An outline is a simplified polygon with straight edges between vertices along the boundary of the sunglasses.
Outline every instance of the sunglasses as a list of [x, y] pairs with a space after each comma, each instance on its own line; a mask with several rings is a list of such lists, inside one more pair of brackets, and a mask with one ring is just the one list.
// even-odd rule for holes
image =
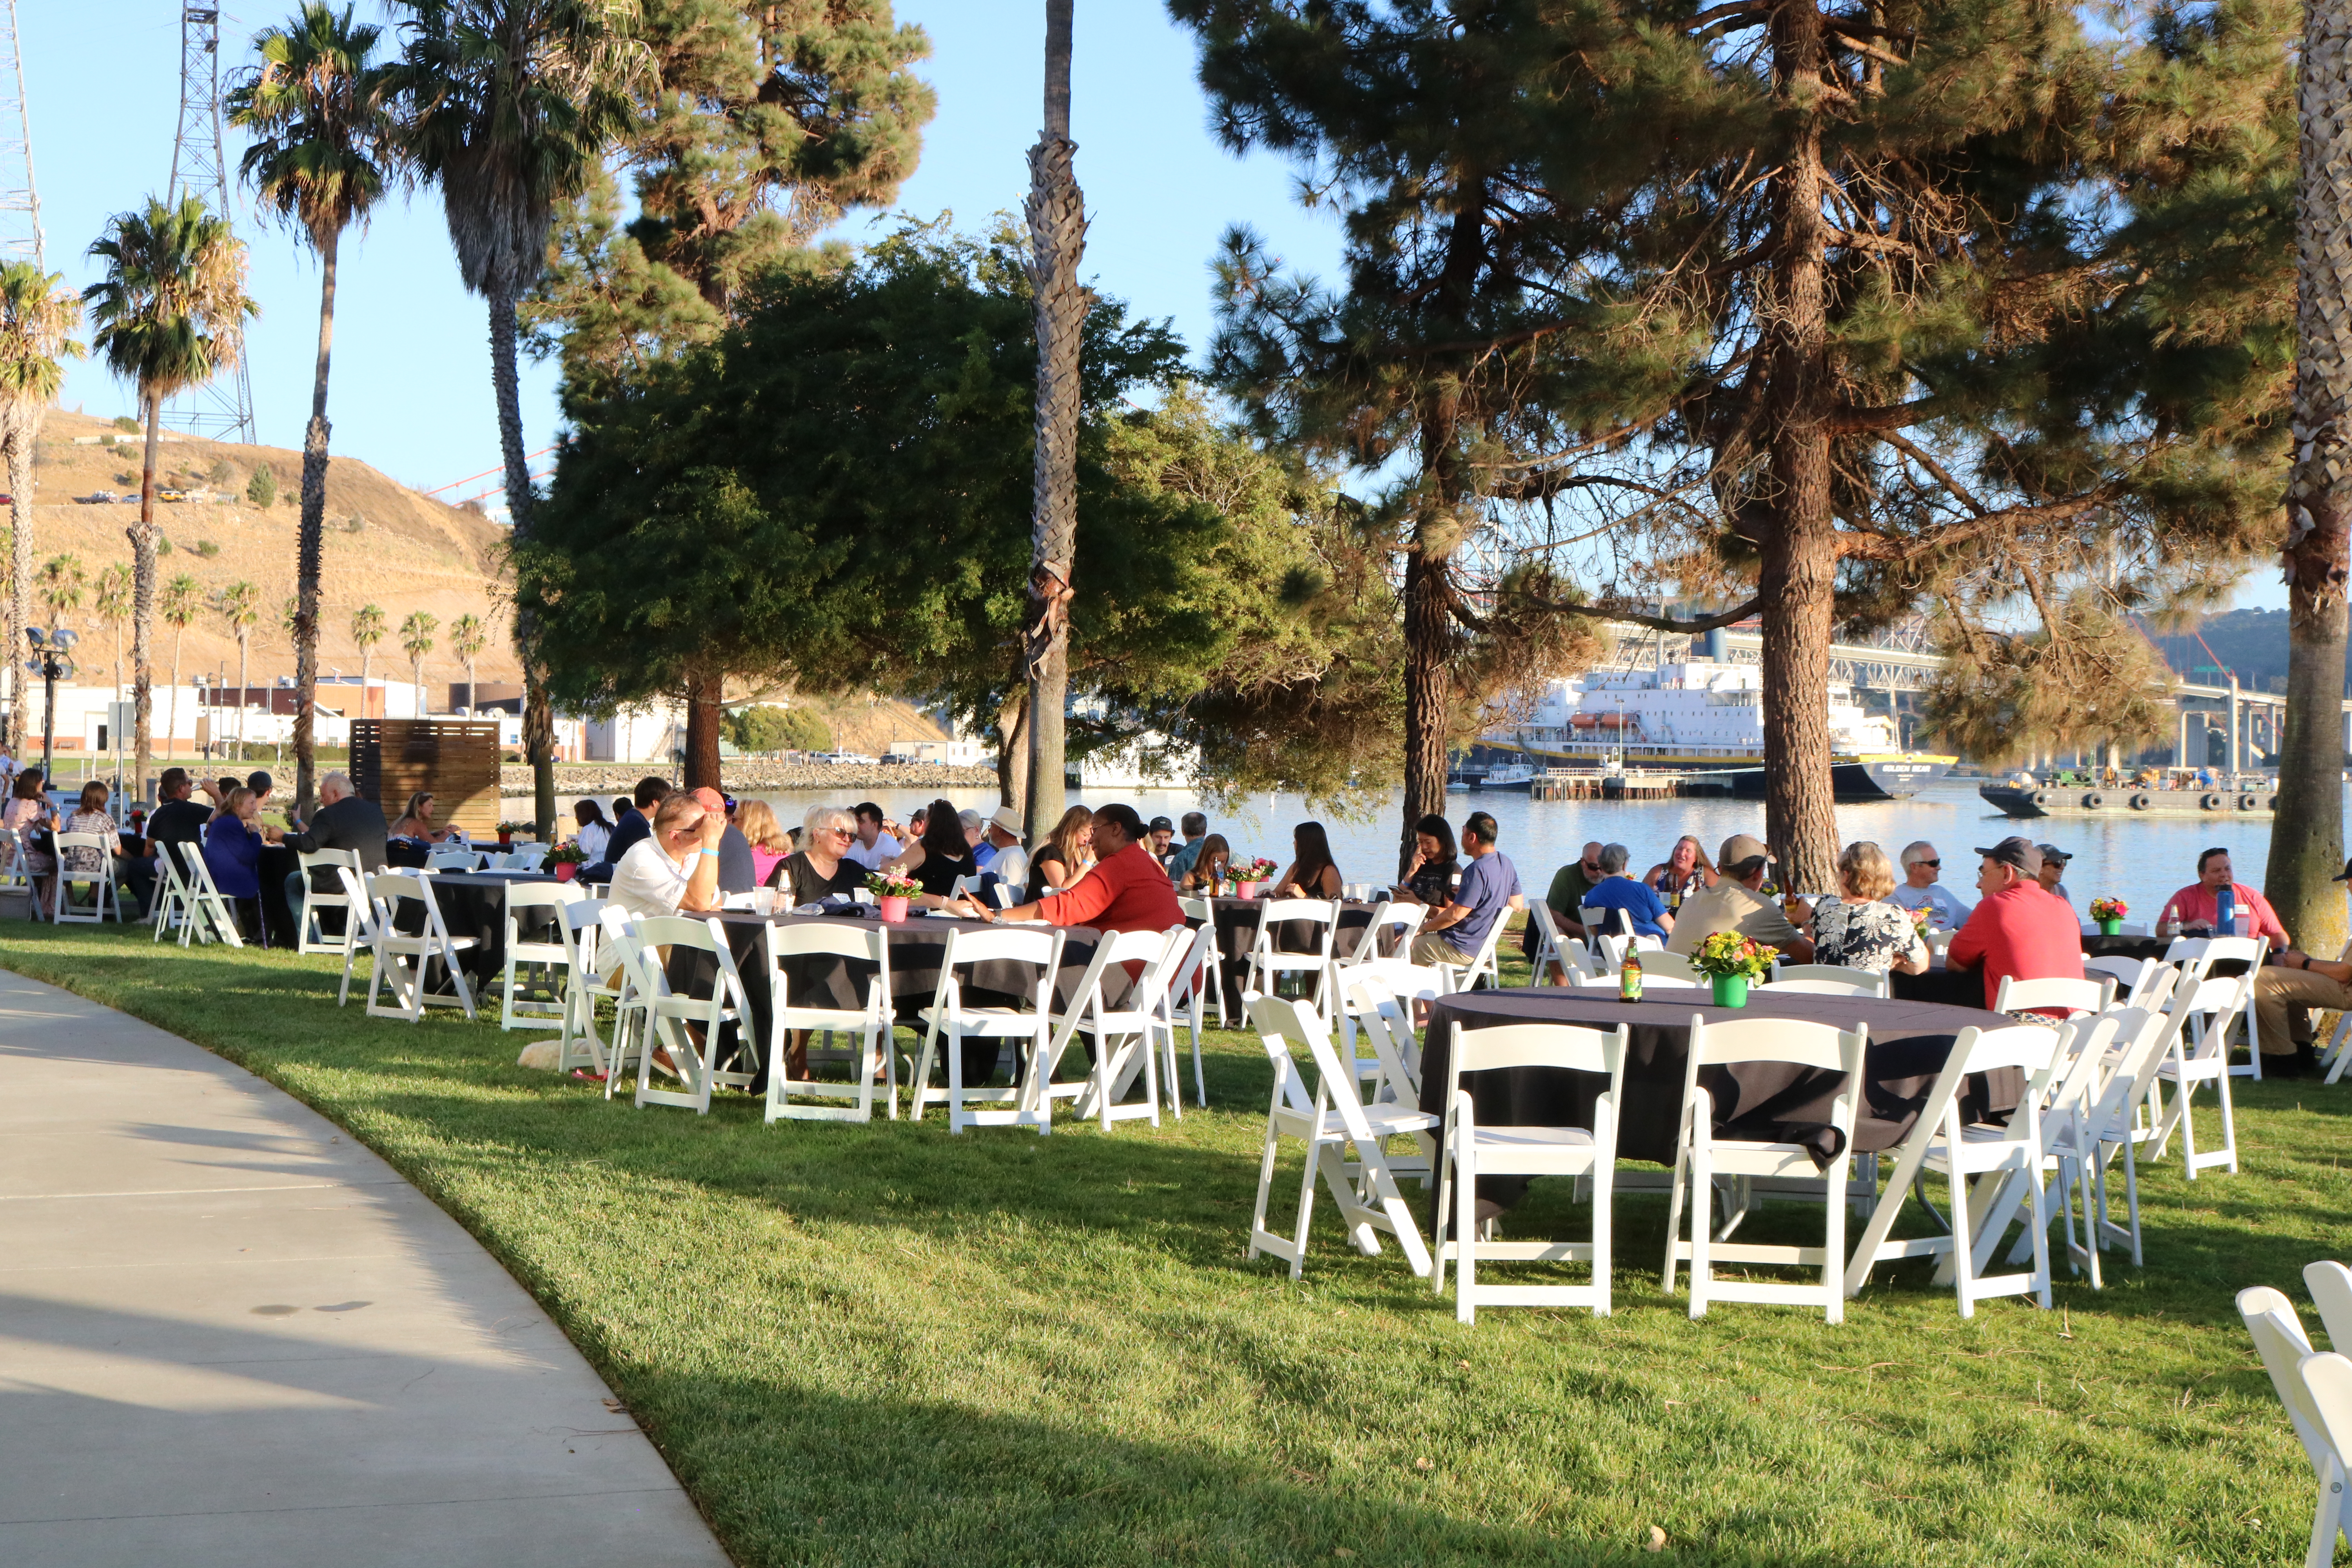
[[1936, 868], [1940, 868], [1940, 859], [1929, 858], [1912, 862], [1916, 865], [1923, 865]]

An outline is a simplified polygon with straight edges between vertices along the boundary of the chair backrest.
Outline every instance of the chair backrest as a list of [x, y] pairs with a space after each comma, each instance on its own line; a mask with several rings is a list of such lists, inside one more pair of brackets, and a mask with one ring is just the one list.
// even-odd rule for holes
[[670, 916], [638, 916], [636, 923], [639, 941], [647, 948], [684, 947], [699, 952], [728, 952], [728, 945], [712, 920], [674, 915]]
[[645, 952], [635, 921], [625, 908], [608, 902], [598, 913], [600, 948], [617, 960], [625, 990], [634, 990], [641, 995], [657, 995], [666, 991], [666, 981], [658, 967], [645, 963]]
[[1384, 1075], [1398, 1086], [1400, 1094], [1417, 1098], [1423, 1083], [1413, 1058], [1414, 1034], [1412, 1023], [1402, 1002], [1379, 973], [1359, 969], [1342, 973], [1342, 1002], [1348, 1015], [1355, 1019], [1370, 1043]]
[[2257, 969], [2249, 969], [2243, 975], [2199, 979], [2193, 985], [2176, 986], [2171, 1010], [2182, 1016], [2184, 1029], [2195, 1042], [2193, 1054], [2203, 1058], [2226, 1051], [2229, 1028], [2251, 1001]]
[[[1083, 1026], [1082, 1016], [1108, 1011], [1149, 1013], [1156, 1011], [1156, 999], [1145, 994], [1157, 971], [1163, 971], [1171, 942], [1170, 932], [1147, 931], [1104, 932], [1096, 943], [1092, 956], [1064, 1017], [1063, 1031], [1066, 1035]], [[1125, 1005], [1109, 1009], [1101, 994], [1102, 976], [1114, 965], [1132, 963], [1146, 966]], [[1158, 983], [1164, 991], [1166, 980], [1164, 972], [1157, 974]], [[1184, 937], [1189, 947], [1192, 935], [1188, 929]]]
[[1797, 981], [1827, 983], [1837, 990], [1882, 996], [1887, 995], [1887, 978], [1883, 973], [1846, 966], [1814, 963], [1785, 963], [1775, 962], [1769, 984], [1780, 987]]
[[573, 974], [584, 982], [602, 978], [595, 963], [603, 914], [609, 906], [604, 901], [583, 895], [557, 910], [557, 929], [566, 952], [568, 964]]
[[347, 910], [346, 918], [350, 931], [350, 940], [354, 946], [372, 943], [376, 927], [377, 905], [369, 894], [362, 873], [347, 864], [333, 868]]
[[1308, 1087], [1299, 1062], [1289, 1047], [1296, 1020], [1287, 1015], [1297, 1005], [1285, 999], [1255, 994], [1248, 1001], [1250, 1024], [1273, 1064], [1275, 1075], [1274, 1097], [1277, 1104], [1294, 1112], [1312, 1115], [1315, 1111], [1315, 1093]]
[[779, 960], [808, 956], [829, 956], [887, 965], [887, 931], [835, 920], [809, 918], [767, 921], [763, 932], [764, 948], [772, 963]]
[[1734, 1020], [1709, 1026], [1701, 1016], [1694, 1016], [1688, 1057], [1695, 1068], [1754, 1061], [1781, 1062], [1829, 1070], [1845, 1070], [1860, 1059], [1849, 1057], [1864, 1032], [1840, 1030], [1832, 1026], [1800, 1020], [1760, 1018]]
[[516, 846], [506, 858], [508, 865], [518, 869], [536, 870], [542, 865], [551, 847], [544, 843], [533, 841]]
[[440, 847], [429, 852], [427, 866], [434, 870], [471, 870], [477, 868], [481, 858], [472, 849]]
[[2321, 1415], [2301, 1369], [2303, 1362], [2314, 1352], [2291, 1301], [2279, 1290], [2264, 1285], [2241, 1289], [2236, 1298], [2237, 1308], [2281, 1401], [2315, 1470], [2323, 1473], [2335, 1452], [2322, 1424]]
[[1294, 1057], [1303, 1047], [1314, 1061], [1319, 1082], [1313, 1103], [1335, 1109], [1351, 1141], [1362, 1145], [1373, 1137], [1360, 1100], [1352, 1066], [1340, 1061], [1328, 1026], [1313, 1004], [1260, 994], [1250, 1003], [1253, 1025], [1263, 1031], [1270, 1021]]
[[504, 901], [510, 919], [514, 910], [527, 908], [559, 909], [574, 903], [587, 900], [587, 894], [574, 883], [537, 883], [517, 882], [506, 888]]
[[2024, 979], [2014, 976], [2003, 976], [1995, 1002], [1995, 1011], [2045, 1010], [2094, 1013], [2103, 1010], [2112, 1000], [2115, 984], [2112, 978], [2102, 976], [2099, 980], [2060, 977]]
[[1776, 979], [1767, 983], [1766, 989], [1774, 994], [1803, 994], [1875, 997], [1881, 994], [1875, 987], [1864, 983], [1845, 979], [1792, 978], [1784, 980]]
[[980, 963], [1008, 962], [1033, 967], [1036, 977], [1034, 990], [1024, 986], [1022, 995], [1038, 1013], [1050, 1013], [1052, 981], [1060, 965], [1066, 934], [1059, 929], [950, 928], [940, 969], [934, 1005], [943, 1007], [952, 1005], [961, 994], [961, 979], [957, 971]]
[[1213, 911], [1211, 900], [1206, 897], [1200, 897], [1179, 895], [1178, 901], [1181, 912], [1190, 921], [1195, 921], [1213, 925]]
[[1629, 1031], [1626, 1025], [1608, 1033], [1595, 1028], [1557, 1024], [1522, 1024], [1459, 1029], [1454, 1035], [1448, 1066], [1448, 1104], [1462, 1074], [1521, 1068], [1554, 1068], [1618, 1077], [1629, 1049]]
[[2307, 1264], [2302, 1272], [2307, 1288], [2313, 1298], [2332, 1346], [2341, 1346], [2352, 1351], [2352, 1269], [2335, 1260], [2319, 1260]]
[[1347, 962], [1360, 962], [1380, 958], [1383, 936], [1393, 931], [1392, 950], [1401, 952], [1410, 950], [1411, 941], [1428, 913], [1424, 905], [1383, 900], [1374, 910], [1370, 921], [1359, 934]]
[[331, 894], [319, 894], [311, 876], [314, 869], [335, 867], [346, 868], [356, 873], [361, 871], [357, 851], [331, 848], [308, 852], [298, 852], [298, 862], [303, 876], [305, 888], [312, 897], [342, 897], [341, 893]]
[[2112, 956], [2086, 957], [2083, 962], [2086, 978], [2107, 977], [2116, 983], [2117, 998], [2124, 1005], [2139, 1006], [2144, 1005], [2144, 988], [2158, 974], [2168, 973], [2168, 966], [2158, 959], [2139, 959]]
[[1630, 930], [1630, 919], [1613, 907], [1580, 905], [1577, 915], [1578, 922], [1585, 928], [1588, 942], [1596, 942], [1605, 934], [1611, 934], [1612, 916], [1625, 920]]
[[74, 833], [63, 832], [55, 835], [54, 843], [59, 851], [76, 848], [92, 848], [103, 851], [108, 849], [108, 835], [93, 832]]
[[1638, 952], [1638, 958], [1643, 972], [1645, 984], [1652, 978], [1685, 981], [1695, 984], [1710, 984], [1709, 980], [1700, 973], [1687, 956], [1660, 950]]

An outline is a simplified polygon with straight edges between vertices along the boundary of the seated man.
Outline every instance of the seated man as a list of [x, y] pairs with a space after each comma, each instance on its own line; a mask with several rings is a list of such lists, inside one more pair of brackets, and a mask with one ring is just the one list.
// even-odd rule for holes
[[1949, 970], [1979, 969], [1985, 1008], [1994, 1008], [2003, 978], [2083, 978], [2081, 931], [2072, 909], [2041, 887], [2039, 847], [2022, 837], [2010, 837], [1992, 847], [1977, 850], [1982, 858], [1977, 886], [1984, 897], [1952, 942], [1946, 958]]
[[1105, 931], [1166, 931], [1186, 923], [1176, 895], [1163, 870], [1150, 854], [1144, 823], [1131, 806], [1115, 803], [1097, 808], [1092, 815], [1093, 847], [1097, 858], [1095, 865], [1066, 888], [1001, 912], [969, 896], [946, 906], [957, 914], [985, 920], [1043, 921], [1055, 926], [1084, 926]]
[[[1600, 878], [1577, 895], [1580, 907], [1622, 911], [1610, 917], [1602, 934], [1625, 934], [1628, 924], [1633, 934], [1664, 938], [1676, 928], [1676, 920], [1653, 888], [1625, 874], [1631, 850], [1623, 844], [1612, 843], [1599, 847], [1596, 859]], [[1587, 928], [1576, 923], [1570, 928], [1581, 935]], [[1555, 889], [1562, 879], [1555, 878]]]
[[160, 804], [146, 824], [145, 856], [126, 868], [126, 874], [142, 899], [142, 918], [152, 916], [154, 890], [160, 880], [160, 847], [167, 842], [184, 846], [183, 862], [186, 854], [200, 853], [202, 832], [213, 811], [191, 799], [195, 784], [185, 768], [173, 767], [163, 772], [159, 786]]
[[1412, 946], [1411, 958], [1417, 964], [1445, 963], [1459, 966], [1474, 962], [1496, 922], [1507, 919], [1509, 911], [1524, 908], [1524, 900], [1514, 865], [1496, 849], [1497, 826], [1492, 815], [1476, 811], [1465, 819], [1460, 833], [1460, 847], [1467, 858], [1450, 903], [1426, 916]]
[[1717, 863], [1717, 883], [1685, 900], [1665, 947], [1669, 952], [1686, 956], [1695, 953], [1708, 935], [1729, 931], [1774, 948], [1789, 962], [1811, 962], [1814, 945], [1789, 918], [1778, 901], [1760, 891], [1773, 859], [1765, 843], [1749, 835], [1735, 835], [1722, 842]]
[[1024, 888], [1028, 878], [1028, 856], [1021, 842], [1022, 814], [1016, 807], [1002, 806], [988, 819], [983, 841], [989, 858], [976, 860], [985, 871], [993, 874], [1001, 883]]
[[1209, 835], [1208, 821], [1204, 814], [1196, 811], [1184, 814], [1180, 824], [1186, 843], [1171, 851], [1164, 863], [1171, 883], [1181, 883], [1185, 875], [1192, 870]]
[[[326, 850], [348, 850], [356, 854], [362, 877], [383, 869], [387, 862], [388, 824], [379, 805], [355, 794], [348, 774], [331, 770], [320, 780], [320, 806], [299, 835], [288, 837], [287, 843], [301, 854]], [[341, 895], [343, 887], [331, 867], [313, 870], [310, 888], [305, 888], [303, 874], [299, 868], [286, 878], [286, 892], [298, 933], [302, 927], [304, 903], [310, 891]]]
[[634, 916], [662, 916], [717, 910], [724, 897], [719, 890], [719, 847], [726, 826], [723, 813], [710, 812], [693, 795], [675, 794], [663, 800], [655, 812], [648, 834], [627, 850], [614, 869], [608, 900]]
[[1164, 816], [1154, 816], [1148, 826], [1148, 848], [1153, 858], [1164, 868], [1173, 852], [1172, 840], [1176, 830], [1174, 822]]
[[1589, 938], [1578, 914], [1586, 902], [1586, 896], [1606, 875], [1600, 863], [1604, 846], [1601, 841], [1588, 841], [1582, 847], [1579, 860], [1563, 865], [1557, 870], [1543, 901], [1550, 909], [1555, 925], [1562, 935]]
[[1935, 846], [1926, 841], [1915, 841], [1902, 850], [1898, 860], [1906, 880], [1888, 894], [1888, 900], [1912, 912], [1927, 907], [1932, 910], [1931, 924], [1956, 931], [1969, 920], [1971, 910], [1939, 882], [1940, 859]]
[[[2310, 1009], [2352, 1013], [2352, 962], [2329, 962], [2290, 948], [2273, 955], [2273, 962], [2257, 973], [2254, 992], [2257, 1031], [2264, 1057], [2263, 1067], [2264, 1077], [2304, 1078], [2316, 1076], [2315, 1043]], [[2352, 860], [2348, 860], [2337, 882], [2352, 882]], [[2346, 957], [2352, 957], [2352, 947], [2347, 947]]]
[[2042, 868], [2037, 879], [2045, 890], [2071, 907], [2071, 894], [2063, 882], [2063, 868], [2073, 857], [2071, 853], [2047, 842], [2036, 846], [2042, 858]]
[[655, 809], [673, 793], [667, 780], [648, 775], [641, 779], [634, 790], [632, 809], [619, 814], [608, 838], [602, 861], [583, 866], [578, 877], [583, 883], [608, 882], [629, 848], [649, 837]]
[[[2198, 858], [2198, 881], [2179, 890], [2167, 902], [2167, 910], [2179, 921], [2180, 934], [2194, 936], [2230, 934], [2267, 937], [2273, 951], [2286, 950], [2290, 940], [2273, 910], [2259, 890], [2235, 882], [2229, 851], [2222, 847], [2207, 848]], [[2233, 929], [2227, 932], [2216, 929], [2224, 898], [2230, 902]]]

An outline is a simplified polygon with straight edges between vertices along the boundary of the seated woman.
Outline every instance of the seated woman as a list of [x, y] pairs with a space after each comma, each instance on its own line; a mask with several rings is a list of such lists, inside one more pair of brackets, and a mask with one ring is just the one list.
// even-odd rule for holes
[[205, 826], [204, 848], [205, 863], [220, 892], [233, 902], [240, 929], [247, 941], [262, 944], [266, 940], [261, 916], [258, 863], [265, 835], [254, 825], [259, 810], [259, 798], [248, 788], [240, 784], [227, 793], [221, 807]]
[[1897, 882], [1890, 860], [1874, 842], [1858, 841], [1846, 847], [1837, 861], [1840, 893], [1821, 900], [1813, 913], [1814, 962], [1875, 972], [1916, 974], [1927, 969], [1928, 955], [1909, 911], [1885, 899]]
[[1345, 884], [1332, 857], [1326, 832], [1321, 824], [1307, 821], [1294, 829], [1294, 863], [1275, 880], [1275, 898], [1338, 899]]
[[1092, 811], [1082, 805], [1070, 806], [1046, 840], [1031, 857], [1030, 873], [1022, 902], [1034, 904], [1048, 893], [1067, 889], [1092, 867]]
[[1184, 895], [1204, 897], [1211, 896], [1227, 872], [1232, 854], [1228, 842], [1222, 834], [1211, 834], [1202, 840], [1196, 858], [1178, 882], [1179, 891]]
[[789, 891], [794, 904], [816, 903], [831, 895], [849, 895], [864, 885], [866, 869], [845, 857], [856, 836], [856, 819], [852, 812], [836, 806], [818, 805], [804, 814], [801, 848], [781, 860], [774, 875], [775, 885]]
[[754, 866], [754, 887], [767, 887], [778, 866], [792, 854], [793, 847], [767, 803], [746, 800], [739, 804], [734, 824], [750, 844]]
[[93, 780], [84, 785], [77, 807], [67, 816], [60, 830], [64, 834], [96, 835], [106, 840], [107, 847], [102, 850], [78, 846], [64, 852], [63, 868], [79, 872], [112, 871], [119, 857], [121, 827], [106, 811], [109, 793], [106, 784]]
[[1697, 838], [1687, 834], [1677, 840], [1666, 861], [1652, 868], [1643, 879], [1671, 910], [1678, 909], [1685, 898], [1715, 885], [1718, 876]]
[[39, 830], [54, 831], [58, 824], [46, 797], [44, 774], [39, 768], [27, 768], [18, 774], [5, 810], [0, 810], [0, 826], [16, 834], [33, 885], [33, 912], [36, 918], [46, 919], [50, 917], [57, 862], [45, 831], [38, 844], [33, 836]]
[[936, 799], [922, 816], [925, 824], [921, 837], [884, 866], [884, 871], [914, 880], [922, 890], [914, 903], [928, 910], [942, 907], [951, 896], [958, 878], [978, 876], [978, 868], [959, 814], [950, 801]]
[[598, 802], [591, 798], [579, 800], [575, 805], [575, 841], [585, 857], [585, 864], [602, 861], [612, 834], [612, 826]]
[[1396, 900], [1442, 909], [1449, 904], [1461, 870], [1456, 842], [1449, 823], [1442, 815], [1429, 814], [1415, 825], [1415, 854], [1408, 865], [1405, 883], [1391, 890]]
[[440, 827], [433, 821], [433, 810], [436, 795], [427, 792], [418, 792], [410, 795], [404, 815], [391, 826], [390, 837], [408, 838], [429, 844], [444, 843], [454, 836], [452, 830]]

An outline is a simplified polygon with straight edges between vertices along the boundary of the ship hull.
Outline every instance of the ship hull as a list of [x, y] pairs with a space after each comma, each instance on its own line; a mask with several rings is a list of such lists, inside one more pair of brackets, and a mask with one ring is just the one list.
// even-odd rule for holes
[[[1854, 804], [1906, 799], [1948, 773], [1955, 758], [1916, 754], [1889, 754], [1838, 760], [1832, 764], [1832, 796], [1840, 803]], [[1729, 774], [1733, 795], [1738, 798], [1762, 799], [1765, 794], [1765, 771], [1759, 767], [1735, 771]]]
[[2275, 793], [2269, 791], [2061, 787], [1989, 784], [1979, 788], [1980, 796], [2008, 817], [2029, 820], [2042, 817], [2126, 817], [2145, 816], [2271, 818], [2274, 815]]

